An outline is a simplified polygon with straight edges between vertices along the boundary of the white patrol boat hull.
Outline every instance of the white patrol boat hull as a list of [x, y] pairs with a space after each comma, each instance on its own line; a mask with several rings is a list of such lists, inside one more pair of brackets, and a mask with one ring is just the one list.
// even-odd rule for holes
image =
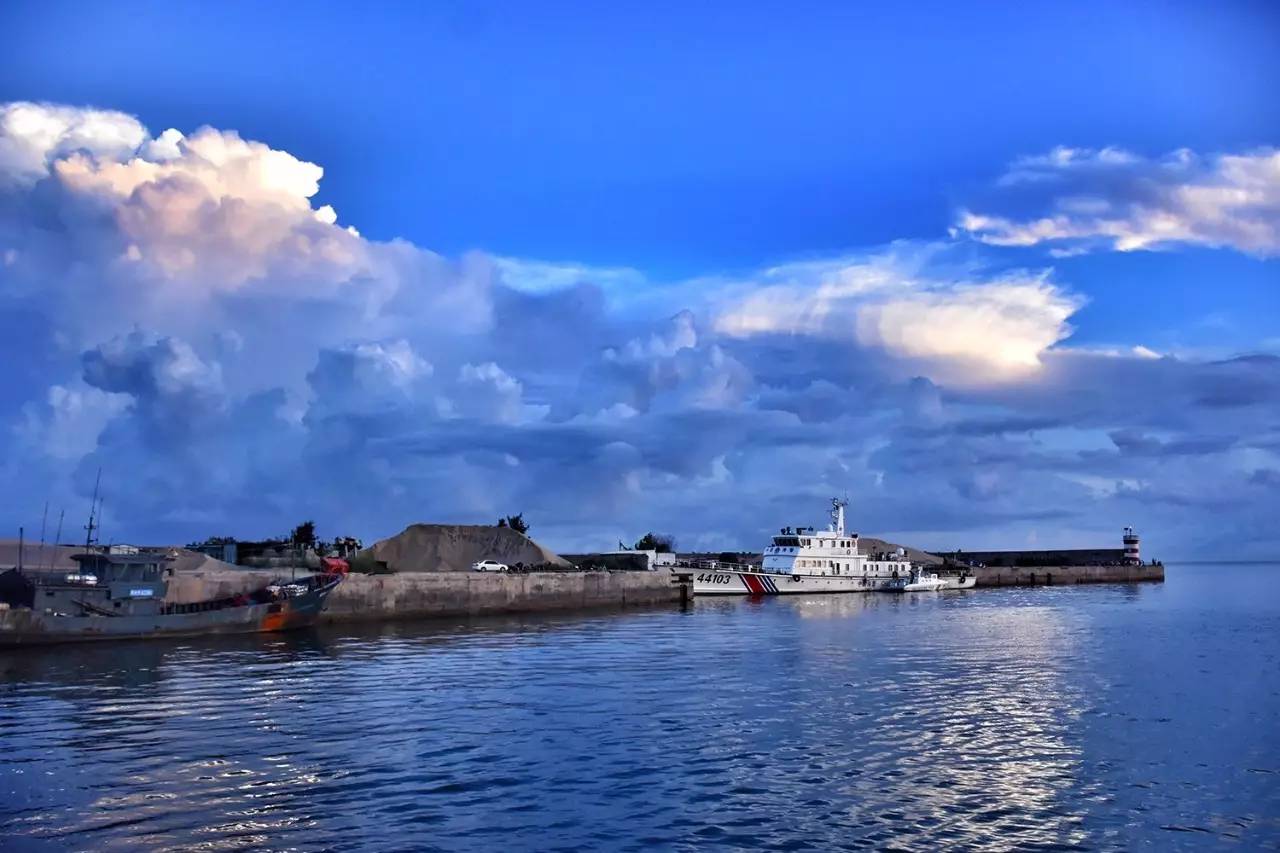
[[739, 570], [718, 569], [694, 571], [694, 595], [774, 595], [872, 592], [887, 589], [894, 580], [892, 577], [860, 576], [810, 575], [805, 574], [753, 572]]
[[976, 587], [976, 576], [969, 575], [964, 577], [954, 576], [941, 576], [942, 585], [940, 589], [967, 589]]
[[935, 580], [924, 580], [894, 585], [888, 588], [890, 591], [911, 592], [937, 591], [946, 587], [942, 581], [934, 579]]

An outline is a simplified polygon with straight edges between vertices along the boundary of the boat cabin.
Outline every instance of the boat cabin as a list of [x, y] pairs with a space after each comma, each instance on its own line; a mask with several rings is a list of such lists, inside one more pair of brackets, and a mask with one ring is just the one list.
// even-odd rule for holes
[[764, 549], [762, 571], [769, 573], [842, 576], [876, 574], [890, 574], [895, 577], [910, 570], [910, 563], [903, 555], [885, 560], [871, 559], [859, 553], [859, 534], [845, 531], [845, 509], [847, 502], [833, 498], [831, 513], [831, 525], [822, 531], [811, 527], [782, 528], [778, 534], [772, 537], [772, 544]]
[[172, 558], [160, 553], [113, 554], [105, 552], [91, 551], [72, 555], [78, 566], [76, 570], [25, 570], [19, 579], [25, 587], [23, 598], [28, 600], [10, 602], [38, 610], [74, 616], [90, 614], [107, 615], [147, 615], [159, 613], [163, 607]]

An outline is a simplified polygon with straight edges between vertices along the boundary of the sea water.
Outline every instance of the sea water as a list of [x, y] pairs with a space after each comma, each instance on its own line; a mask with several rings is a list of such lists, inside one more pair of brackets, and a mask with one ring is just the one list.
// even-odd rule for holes
[[698, 601], [686, 609], [336, 628], [279, 636], [121, 643], [0, 651], [0, 849], [647, 850], [908, 848], [1175, 849], [1230, 845], [1245, 849], [1280, 845], [1280, 565], [1169, 565], [1165, 583]]

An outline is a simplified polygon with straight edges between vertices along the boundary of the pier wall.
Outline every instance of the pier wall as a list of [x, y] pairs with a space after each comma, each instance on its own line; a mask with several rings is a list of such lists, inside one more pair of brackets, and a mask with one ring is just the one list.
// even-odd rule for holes
[[1032, 585], [1068, 585], [1092, 583], [1116, 583], [1164, 580], [1164, 565], [1118, 565], [1090, 566], [1061, 566], [1012, 567], [1002, 566], [992, 566], [968, 569], [974, 575], [977, 587]]
[[[329, 597], [321, 622], [331, 622], [542, 611], [546, 610], [678, 603], [692, 595], [691, 586], [677, 584], [671, 572], [557, 572], [518, 574], [463, 572], [413, 573], [378, 575], [350, 574]], [[256, 589], [289, 573], [244, 570], [177, 573], [170, 581], [167, 601], [184, 603], [227, 597]]]
[[677, 584], [670, 572], [561, 572], [518, 574], [444, 572], [379, 575], [351, 575], [332, 593], [320, 621], [326, 623], [403, 618], [491, 614], [669, 604], [684, 601], [692, 594], [690, 586]]

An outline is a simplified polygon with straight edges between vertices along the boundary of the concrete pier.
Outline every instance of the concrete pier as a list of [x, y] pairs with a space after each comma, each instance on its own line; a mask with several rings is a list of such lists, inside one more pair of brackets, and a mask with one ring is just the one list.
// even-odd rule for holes
[[1018, 567], [994, 566], [968, 569], [974, 575], [977, 587], [1004, 586], [1053, 585], [1068, 585], [1094, 583], [1118, 583], [1156, 581], [1164, 581], [1164, 565], [1148, 565], [1059, 566]]
[[[595, 608], [615, 608], [684, 603], [692, 598], [692, 576], [670, 572], [621, 571], [611, 572], [484, 573], [474, 572], [410, 572], [380, 575], [349, 574], [331, 595], [320, 621], [325, 623], [447, 616], [512, 613]], [[170, 581], [168, 601], [182, 603], [222, 598], [257, 589], [274, 580], [289, 578], [289, 571], [234, 570], [179, 572]]]
[[692, 595], [691, 580], [681, 581], [669, 572], [560, 572], [517, 574], [442, 572], [349, 576], [330, 597], [320, 622], [327, 623], [415, 618], [660, 605], [687, 602]]

